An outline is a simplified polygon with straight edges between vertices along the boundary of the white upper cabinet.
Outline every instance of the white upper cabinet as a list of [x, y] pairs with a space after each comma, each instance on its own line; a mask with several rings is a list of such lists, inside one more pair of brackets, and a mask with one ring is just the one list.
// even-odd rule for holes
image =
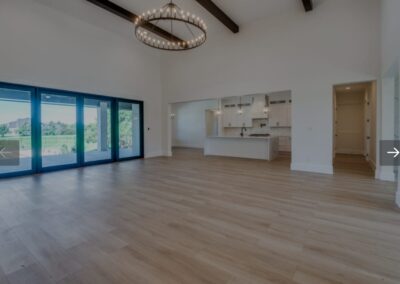
[[223, 127], [236, 127], [237, 123], [237, 114], [235, 108], [224, 108], [223, 113], [223, 118], [222, 116], [223, 123]]
[[266, 100], [265, 95], [257, 95], [253, 96], [253, 102], [251, 111], [251, 115], [253, 119], [267, 119], [268, 117], [268, 112], [266, 112], [264, 111], [266, 106]]
[[235, 97], [231, 98], [226, 98], [222, 100], [222, 115], [223, 127], [235, 127], [236, 121], [235, 122], [236, 115], [235, 115], [237, 108], [238, 99]]
[[246, 106], [242, 107], [242, 109], [243, 113], [240, 115], [239, 122], [239, 127], [252, 127], [253, 124], [252, 121], [251, 107], [249, 106]]
[[[275, 128], [282, 127], [291, 127], [291, 94], [288, 90], [283, 92], [278, 92], [265, 95], [260, 94], [258, 95], [250, 95], [239, 97], [222, 98], [222, 123], [224, 128], [235, 127], [253, 127], [253, 120], [258, 119], [269, 119], [269, 127]], [[268, 112], [264, 111], [266, 107], [268, 107]]]
[[[222, 114], [223, 127], [227, 128], [230, 127], [252, 127], [252, 117], [251, 112], [252, 98], [249, 96], [245, 96], [241, 98], [237, 97], [223, 99], [222, 102], [223, 113]], [[241, 114], [239, 111], [241, 103]]]
[[291, 101], [289, 100], [272, 100], [271, 102], [270, 100], [269, 115], [269, 126], [272, 127], [291, 127]]

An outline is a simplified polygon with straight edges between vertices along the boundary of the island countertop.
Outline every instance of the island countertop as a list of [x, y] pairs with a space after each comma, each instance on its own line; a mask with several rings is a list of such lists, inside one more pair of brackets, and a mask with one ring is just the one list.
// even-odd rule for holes
[[209, 136], [206, 138], [213, 138], [230, 139], [259, 139], [268, 140], [273, 138], [277, 138], [278, 137], [272, 136], [254, 136], [242, 136], [244, 137], [238, 136]]

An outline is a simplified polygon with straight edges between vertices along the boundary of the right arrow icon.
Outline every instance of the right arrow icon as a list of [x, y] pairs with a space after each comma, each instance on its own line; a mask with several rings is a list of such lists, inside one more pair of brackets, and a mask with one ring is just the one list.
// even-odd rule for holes
[[393, 150], [394, 148], [394, 151], [388, 151], [387, 154], [391, 154], [395, 156], [394, 157], [395, 159], [398, 155], [399, 157], [400, 151], [396, 148], [394, 146]]

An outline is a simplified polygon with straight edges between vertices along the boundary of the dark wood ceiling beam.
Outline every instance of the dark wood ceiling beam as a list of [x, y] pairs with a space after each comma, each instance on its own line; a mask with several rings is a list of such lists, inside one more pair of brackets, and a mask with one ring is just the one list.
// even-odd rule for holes
[[313, 9], [313, 1], [311, 0], [302, 0], [303, 5], [306, 12], [312, 11]]
[[[137, 15], [114, 3], [110, 1], [106, 0], [85, 0], [112, 13], [124, 19], [133, 23], [134, 23], [137, 16]], [[149, 23], [142, 27], [167, 40], [179, 42], [177, 41], [183, 41], [183, 40], [176, 36], [155, 25]]]
[[234, 33], [238, 33], [239, 31], [239, 26], [226, 14], [212, 1], [210, 0], [196, 0], [196, 1], [221, 22], [229, 29]]

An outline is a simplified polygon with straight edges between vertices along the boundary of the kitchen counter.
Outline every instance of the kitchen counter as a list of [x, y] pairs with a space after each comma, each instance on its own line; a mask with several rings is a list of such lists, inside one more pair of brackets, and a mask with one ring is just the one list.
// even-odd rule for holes
[[270, 161], [274, 159], [278, 156], [279, 152], [279, 142], [278, 137], [271, 136], [265, 137], [256, 137], [246, 136], [242, 137], [226, 136], [211, 136], [206, 138], [204, 150], [204, 155], [209, 155], [233, 157], [268, 160]]
[[207, 138], [213, 138], [230, 139], [264, 139], [264, 140], [276, 138], [277, 137], [269, 136], [265, 136], [261, 137], [257, 136], [242, 136], [244, 137], [238, 136], [210, 136]]

